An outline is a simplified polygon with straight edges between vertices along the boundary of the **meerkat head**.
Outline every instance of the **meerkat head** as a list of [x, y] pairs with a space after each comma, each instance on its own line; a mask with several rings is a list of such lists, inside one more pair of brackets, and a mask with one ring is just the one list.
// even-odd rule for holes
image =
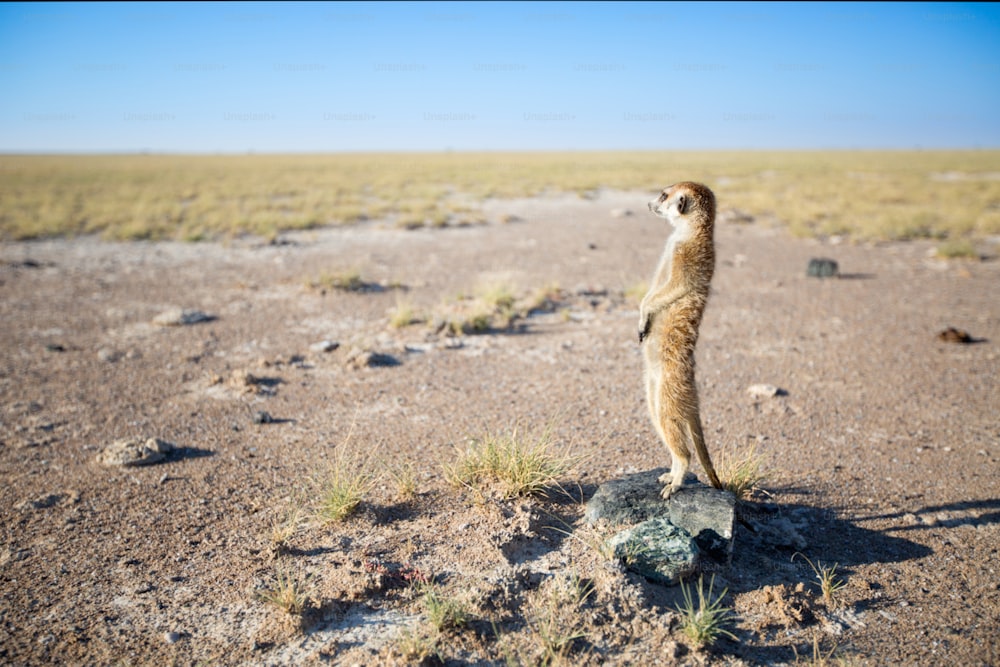
[[648, 204], [650, 211], [654, 214], [669, 221], [675, 226], [686, 223], [713, 223], [715, 216], [715, 196], [709, 188], [701, 184], [690, 182], [682, 182], [670, 186]]

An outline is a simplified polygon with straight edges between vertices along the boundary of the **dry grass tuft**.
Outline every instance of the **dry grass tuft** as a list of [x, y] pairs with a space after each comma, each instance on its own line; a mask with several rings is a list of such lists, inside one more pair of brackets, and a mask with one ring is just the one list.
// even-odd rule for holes
[[302, 527], [303, 515], [301, 508], [294, 508], [281, 515], [273, 515], [270, 527], [270, 541], [275, 550], [279, 552], [286, 550], [290, 542]]
[[721, 636], [725, 636], [735, 641], [737, 637], [724, 627], [732, 622], [732, 609], [721, 604], [728, 590], [723, 590], [717, 597], [713, 597], [714, 578], [713, 574], [707, 593], [703, 586], [703, 577], [699, 577], [696, 590], [698, 599], [697, 606], [694, 602], [691, 588], [685, 583], [680, 583], [685, 604], [676, 607], [681, 615], [681, 626], [683, 634], [697, 647], [710, 646]]
[[566, 664], [578, 640], [586, 638], [585, 619], [581, 609], [594, 592], [593, 584], [583, 580], [574, 574], [551, 579], [531, 601], [525, 618], [538, 641], [540, 657], [537, 662], [542, 665]]
[[371, 462], [355, 454], [347, 452], [346, 445], [341, 447], [331, 466], [326, 479], [322, 482], [316, 515], [323, 523], [334, 523], [343, 520], [357, 508], [377, 482], [377, 476], [372, 470]]
[[260, 599], [291, 615], [301, 615], [308, 601], [308, 593], [309, 589], [308, 582], [303, 580], [298, 576], [280, 567], [276, 569], [276, 578], [274, 584], [257, 593]]
[[325, 272], [321, 273], [318, 277], [307, 281], [307, 286], [313, 289], [351, 291], [355, 292], [362, 291], [368, 288], [371, 284], [362, 279], [360, 271], [356, 269], [351, 269], [342, 271], [329, 273]]
[[392, 328], [396, 329], [400, 329], [423, 321], [411, 303], [403, 299], [398, 299], [396, 305], [390, 313], [389, 318], [389, 323]]
[[406, 463], [393, 467], [387, 467], [388, 473], [394, 483], [397, 495], [402, 500], [411, 500], [416, 496], [418, 483], [416, 471], [412, 463]]
[[506, 433], [488, 433], [474, 442], [465, 452], [459, 452], [456, 462], [444, 465], [445, 477], [453, 486], [471, 488], [483, 493], [493, 492], [505, 499], [530, 495], [542, 495], [553, 489], [560, 488], [558, 479], [569, 470], [575, 461], [569, 457], [552, 455], [552, 434], [549, 428], [536, 435], [522, 436], [517, 427]]
[[466, 605], [456, 598], [446, 595], [438, 585], [431, 583], [421, 585], [421, 602], [429, 624], [436, 631], [441, 632], [451, 629], [457, 629], [466, 626], [470, 620], [471, 616]]
[[738, 500], [748, 499], [755, 491], [759, 490], [762, 482], [766, 480], [769, 475], [761, 470], [766, 456], [757, 452], [757, 446], [755, 442], [744, 455], [738, 458], [724, 450], [718, 456], [716, 468], [724, 489], [733, 493]]
[[840, 590], [845, 587], [846, 582], [838, 578], [836, 572], [838, 564], [831, 566], [824, 566], [821, 560], [815, 563], [803, 554], [796, 552], [792, 557], [792, 561], [797, 556], [801, 556], [809, 565], [815, 574], [819, 583], [822, 596], [828, 607], [835, 608], [839, 603], [837, 596]]
[[979, 259], [979, 255], [974, 244], [969, 239], [952, 239], [945, 241], [936, 248], [935, 253], [938, 257], [950, 259]]

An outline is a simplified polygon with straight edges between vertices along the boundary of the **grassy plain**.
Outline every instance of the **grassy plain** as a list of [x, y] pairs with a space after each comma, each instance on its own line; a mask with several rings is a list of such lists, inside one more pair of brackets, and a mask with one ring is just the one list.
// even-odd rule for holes
[[857, 240], [927, 238], [947, 240], [955, 246], [1000, 233], [1000, 151], [931, 151], [885, 152], [841, 151], [833, 152], [630, 152], [369, 154], [187, 156], [182, 155], [0, 156], [0, 240], [97, 233], [108, 239], [209, 239], [249, 233], [270, 237], [285, 230], [354, 223], [366, 219], [383, 219], [404, 228], [469, 224], [482, 221], [477, 205], [484, 199], [533, 196], [551, 192], [575, 192], [587, 197], [600, 188], [653, 191], [678, 180], [702, 180], [715, 189], [723, 208], [736, 208], [762, 219], [788, 226], [797, 236], [844, 235]]

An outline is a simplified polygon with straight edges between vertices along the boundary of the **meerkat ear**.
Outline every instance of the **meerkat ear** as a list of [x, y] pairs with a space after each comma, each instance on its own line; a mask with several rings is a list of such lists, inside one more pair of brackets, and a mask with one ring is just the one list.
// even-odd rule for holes
[[678, 212], [682, 215], [686, 213], [688, 204], [687, 198], [685, 195], [681, 195], [678, 197], [677, 204]]

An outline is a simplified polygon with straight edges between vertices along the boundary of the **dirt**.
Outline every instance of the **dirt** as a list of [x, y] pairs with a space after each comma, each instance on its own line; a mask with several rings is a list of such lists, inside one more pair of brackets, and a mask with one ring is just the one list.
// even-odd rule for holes
[[[646, 416], [636, 333], [637, 303], [626, 292], [651, 273], [669, 230], [644, 211], [644, 193], [604, 192], [592, 199], [561, 196], [483, 204], [488, 225], [403, 231], [380, 221], [284, 235], [272, 243], [250, 237], [223, 243], [109, 243], [90, 238], [0, 245], [0, 662], [7, 664], [360, 664], [541, 662], [547, 645], [568, 664], [795, 664], [829, 656], [860, 665], [996, 665], [1000, 659], [1000, 381], [1000, 263], [933, 260], [926, 242], [865, 245], [796, 239], [759, 221], [718, 224], [718, 267], [697, 353], [703, 419], [711, 452], [743, 452], [755, 443], [770, 475], [760, 491], [740, 507], [732, 565], [709, 573], [734, 615], [728, 636], [700, 649], [680, 630], [679, 591], [647, 582], [601, 556], [601, 535], [583, 523], [583, 504], [602, 482], [669, 463]], [[529, 434], [550, 428], [557, 447], [577, 461], [551, 495], [505, 500], [448, 485], [442, 469], [473, 437], [516, 427]], [[558, 305], [478, 335], [451, 335], [426, 323], [393, 329], [388, 314], [403, 300], [432, 320], [463, 294], [502, 280], [522, 294], [557, 284]], [[354, 515], [327, 525], [312, 518], [326, 474], [345, 452], [366, 456], [382, 473]], [[174, 448], [158, 463], [128, 468], [101, 463], [102, 449], [120, 439], [169, 442]], [[421, 581], [462, 604], [469, 618], [436, 634], [429, 629]], [[261, 598], [282, 576], [304, 582], [305, 609], [291, 616]], [[320, 274], [358, 269], [367, 288], [355, 292], [311, 287]], [[825, 600], [811, 565], [833, 566], [844, 587]], [[811, 257], [835, 258], [841, 276], [821, 279], [805, 275]], [[303, 521], [283, 544], [272, 533], [295, 507]], [[393, 479], [410, 466], [417, 490], [408, 498]], [[166, 312], [203, 314], [167, 327], [153, 322]], [[969, 333], [969, 343], [938, 339], [950, 327]], [[761, 383], [775, 391], [747, 393]]]

